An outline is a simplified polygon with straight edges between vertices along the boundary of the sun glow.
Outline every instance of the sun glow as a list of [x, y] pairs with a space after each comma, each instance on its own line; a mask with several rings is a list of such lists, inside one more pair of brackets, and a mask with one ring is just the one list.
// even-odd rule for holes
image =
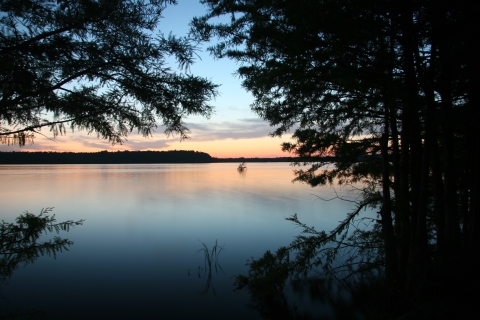
[[218, 139], [209, 141], [201, 140], [196, 140], [195, 137], [186, 140], [180, 141], [179, 137], [166, 137], [165, 135], [159, 134], [147, 138], [137, 135], [133, 136], [122, 144], [113, 145], [105, 140], [99, 139], [94, 135], [88, 135], [76, 132], [75, 133], [67, 132], [66, 136], [59, 136], [52, 140], [41, 136], [37, 136], [34, 143], [26, 145], [21, 148], [16, 145], [10, 146], [4, 145], [0, 145], [0, 151], [31, 151], [80, 152], [119, 151], [127, 150], [132, 151], [140, 151], [153, 150], [157, 151], [180, 150], [192, 150], [204, 152], [209, 154], [213, 157], [221, 158], [256, 157], [262, 158], [283, 157], [287, 157], [291, 155], [282, 151], [280, 144], [288, 139], [287, 137], [277, 138], [270, 137], [234, 139]]

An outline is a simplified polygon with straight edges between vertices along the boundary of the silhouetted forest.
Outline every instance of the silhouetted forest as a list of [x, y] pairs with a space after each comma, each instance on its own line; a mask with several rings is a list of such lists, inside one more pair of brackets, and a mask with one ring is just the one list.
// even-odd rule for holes
[[81, 152], [77, 153], [73, 152], [0, 152], [0, 164], [123, 164], [146, 163], [206, 163], [229, 162], [291, 162], [294, 160], [288, 157], [270, 158], [216, 158], [212, 157], [207, 153], [190, 150], [176, 150], [172, 151], [124, 151], [110, 152], [106, 151], [96, 152]]
[[100, 152], [82, 152], [78, 153], [70, 152], [4, 152], [0, 153], [0, 163], [3, 164], [111, 164], [134, 163], [204, 163], [212, 161], [212, 157], [207, 153], [192, 151], [132, 151], [112, 152], [102, 151]]

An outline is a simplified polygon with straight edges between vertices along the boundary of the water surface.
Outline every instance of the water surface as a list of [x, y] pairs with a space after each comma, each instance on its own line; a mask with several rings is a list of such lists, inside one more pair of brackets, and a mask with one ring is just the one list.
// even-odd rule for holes
[[[339, 201], [320, 202], [312, 193], [327, 198], [334, 197], [334, 190], [328, 187], [313, 189], [306, 185], [292, 182], [292, 167], [285, 163], [249, 163], [247, 171], [240, 173], [232, 163], [209, 164], [87, 165], [44, 165], [0, 166], [0, 178], [3, 186], [0, 219], [11, 222], [22, 212], [38, 213], [43, 207], [55, 207], [54, 212], [58, 221], [85, 219], [84, 225], [60, 235], [75, 242], [70, 251], [59, 254], [56, 260], [50, 257], [41, 257], [33, 264], [18, 269], [8, 283], [0, 285], [0, 292], [5, 298], [0, 304], [0, 310], [43, 310], [49, 319], [122, 318], [136, 318], [255, 319], [260, 317], [246, 306], [249, 298], [244, 292], [233, 292], [231, 276], [247, 272], [246, 259], [261, 256], [265, 250], [273, 250], [289, 242], [301, 231], [283, 218], [296, 213], [302, 221], [319, 229], [331, 230], [353, 208], [351, 203]], [[211, 288], [205, 293], [206, 275], [199, 267], [204, 268], [204, 256], [198, 252], [204, 242], [210, 249], [216, 241], [225, 248], [218, 257], [224, 273], [214, 274], [212, 283], [216, 296]], [[341, 194], [347, 194], [346, 190], [336, 189]]]

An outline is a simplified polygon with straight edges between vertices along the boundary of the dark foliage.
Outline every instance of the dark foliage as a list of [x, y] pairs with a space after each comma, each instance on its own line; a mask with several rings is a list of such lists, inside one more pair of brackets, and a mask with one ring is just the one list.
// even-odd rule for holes
[[[181, 138], [187, 138], [188, 130], [183, 123], [184, 116], [193, 114], [209, 117], [213, 107], [207, 103], [217, 95], [216, 86], [206, 79], [194, 76], [186, 72], [194, 59], [195, 45], [190, 39], [161, 34], [158, 28], [162, 13], [167, 4], [176, 4], [176, 0], [137, 0], [133, 1], [117, 0], [0, 0], [0, 142], [23, 145], [33, 140], [42, 127], [48, 127], [54, 136], [65, 133], [67, 128], [85, 130], [113, 143], [122, 143], [130, 132], [135, 129], [145, 136], [149, 136], [158, 124], [164, 125], [166, 134], [180, 133]], [[169, 57], [177, 60], [180, 71], [170, 69], [167, 63]]]
[[242, 163], [249, 162], [292, 162], [293, 158], [288, 157], [268, 158], [215, 158], [206, 153], [192, 150], [171, 150], [169, 151], [124, 151], [110, 152], [106, 151], [94, 152], [80, 152], [76, 153], [72, 152], [0, 152], [0, 164], [109, 164], [132, 163], [202, 163], [233, 162], [238, 163], [240, 160]]
[[[46, 255], [56, 257], [57, 254], [67, 249], [74, 243], [67, 239], [63, 239], [57, 236], [47, 241], [38, 241], [43, 234], [54, 233], [58, 234], [62, 231], [68, 232], [70, 228], [83, 224], [84, 220], [56, 223], [55, 216], [48, 215], [54, 208], [46, 208], [41, 210], [40, 215], [35, 215], [27, 212], [17, 217], [15, 223], [9, 223], [2, 220], [0, 224], [0, 286], [10, 278], [15, 270], [21, 266], [32, 264], [38, 257]], [[18, 310], [7, 312], [0, 310], [0, 319], [45, 319], [46, 315], [40, 310], [34, 310], [22, 311]], [[5, 299], [1, 294], [0, 298]]]
[[12, 275], [14, 270], [20, 266], [33, 263], [38, 257], [46, 255], [56, 257], [57, 253], [67, 250], [73, 243], [72, 241], [55, 236], [52, 240], [41, 242], [38, 241], [42, 234], [53, 233], [59, 234], [61, 230], [68, 232], [70, 228], [83, 224], [84, 220], [74, 221], [68, 221], [57, 223], [54, 215], [52, 216], [46, 215], [54, 209], [52, 208], [41, 209], [40, 215], [36, 215], [26, 212], [18, 217], [15, 223], [9, 223], [2, 220], [0, 224], [0, 280], [4, 281]]
[[180, 151], [134, 151], [112, 152], [103, 151], [99, 152], [85, 153], [62, 152], [64, 153], [50, 152], [0, 152], [0, 164], [112, 164], [135, 163], [208, 163], [213, 161], [209, 154], [201, 152], [178, 150]]
[[[480, 70], [478, 41], [471, 35], [480, 33], [480, 3], [470, 1], [338, 1], [204, 0], [210, 11], [204, 16], [193, 20], [192, 31], [199, 39], [220, 38], [218, 44], [209, 49], [216, 58], [226, 57], [239, 62], [238, 74], [243, 80], [242, 85], [256, 97], [251, 108], [274, 127], [273, 135], [279, 136], [293, 129], [294, 143], [285, 143], [282, 149], [308, 161], [294, 163], [308, 167], [295, 170], [296, 179], [314, 186], [337, 183], [355, 185], [361, 196], [356, 209], [333, 232], [318, 232], [304, 225], [294, 216], [288, 219], [304, 228], [305, 235], [301, 235], [286, 249], [298, 263], [289, 266], [289, 275], [305, 275], [320, 265], [328, 275], [335, 274], [339, 254], [355, 248], [342, 265], [343, 279], [356, 275], [362, 276], [379, 267], [376, 280], [383, 282], [383, 319], [429, 310], [435, 318], [449, 318], [455, 314], [474, 314], [472, 300], [466, 293], [456, 297], [460, 304], [446, 303], [447, 293], [463, 292], [468, 283], [478, 285], [478, 258], [480, 254], [479, 181], [479, 142], [476, 138], [476, 111], [480, 102]], [[363, 205], [378, 208], [379, 220], [353, 233], [346, 227], [360, 220]], [[220, 16], [231, 17], [227, 23], [214, 23], [209, 19]], [[334, 156], [333, 161], [324, 161], [326, 156]]]

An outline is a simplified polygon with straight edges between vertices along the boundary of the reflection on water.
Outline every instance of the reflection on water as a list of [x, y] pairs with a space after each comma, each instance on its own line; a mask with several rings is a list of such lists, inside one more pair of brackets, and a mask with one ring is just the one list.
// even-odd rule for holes
[[[330, 188], [314, 189], [302, 184], [292, 184], [292, 168], [286, 163], [248, 163], [248, 172], [238, 174], [237, 164], [219, 164], [145, 165], [70, 165], [0, 166], [0, 176], [6, 188], [2, 191], [2, 206], [0, 210], [0, 220], [13, 221], [18, 213], [50, 206], [55, 207], [56, 218], [60, 221], [86, 219], [84, 226], [70, 231], [69, 238], [76, 243], [70, 251], [58, 256], [56, 260], [41, 256], [35, 263], [15, 272], [8, 285], [2, 288], [2, 294], [8, 298], [8, 308], [45, 310], [48, 319], [79, 318], [155, 318], [159, 317], [209, 319], [259, 319], [259, 314], [245, 306], [250, 299], [246, 292], [233, 292], [231, 276], [247, 273], [246, 258], [261, 256], [268, 249], [277, 248], [290, 242], [299, 231], [283, 219], [295, 213], [305, 222], [321, 229], [331, 229], [352, 208], [345, 202], [316, 202], [311, 193], [321, 193], [326, 199], [335, 193]], [[221, 253], [221, 266], [225, 273], [213, 273], [209, 284], [217, 294], [200, 294], [205, 288], [205, 277], [197, 278], [198, 266], [204, 266], [205, 255], [195, 254], [199, 249], [199, 239], [207, 244], [214, 243], [219, 238], [225, 246]]]
[[[0, 287], [6, 283], [13, 274], [21, 265], [25, 266], [29, 264], [33, 264], [40, 256], [50, 256], [56, 259], [58, 252], [67, 251], [69, 246], [74, 245], [72, 241], [55, 236], [51, 239], [47, 241], [38, 241], [41, 235], [54, 233], [59, 234], [61, 230], [68, 232], [71, 228], [83, 224], [84, 220], [74, 221], [69, 221], [57, 223], [54, 216], [48, 216], [54, 208], [46, 208], [41, 210], [40, 214], [36, 215], [26, 212], [18, 216], [14, 222], [8, 222], [2, 221], [0, 224]], [[2, 308], [0, 311], [0, 318], [10, 318], [44, 316], [43, 311], [23, 311], [17, 310], [8, 312]]]
[[223, 274], [225, 273], [222, 268], [219, 262], [219, 256], [223, 249], [223, 246], [219, 246], [217, 240], [213, 246], [210, 251], [206, 244], [202, 242], [202, 248], [196, 253], [200, 253], [204, 258], [204, 269], [199, 265], [197, 272], [198, 277], [201, 278], [203, 273], [204, 276], [206, 276], [206, 280], [205, 287], [202, 293], [204, 294], [208, 293], [211, 289], [214, 295], [216, 296], [215, 288], [213, 283], [212, 270], [217, 276], [219, 273], [219, 269]]

